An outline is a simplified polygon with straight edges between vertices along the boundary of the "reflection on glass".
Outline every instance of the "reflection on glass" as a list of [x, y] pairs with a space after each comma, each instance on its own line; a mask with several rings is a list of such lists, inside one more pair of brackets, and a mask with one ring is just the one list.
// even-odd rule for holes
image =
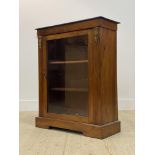
[[48, 82], [48, 112], [52, 113], [77, 115], [86, 116], [88, 115], [88, 60], [88, 40], [87, 36], [77, 36], [79, 37], [75, 37], [53, 40], [51, 40], [47, 42], [48, 57]]

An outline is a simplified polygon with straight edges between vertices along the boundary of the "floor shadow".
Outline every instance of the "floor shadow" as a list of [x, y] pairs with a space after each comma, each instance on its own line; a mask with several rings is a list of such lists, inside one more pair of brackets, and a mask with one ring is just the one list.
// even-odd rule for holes
[[50, 125], [49, 129], [52, 130], [63, 132], [74, 134], [78, 135], [82, 135], [82, 132], [70, 130], [71, 129], [66, 129], [55, 127], [51, 127]]

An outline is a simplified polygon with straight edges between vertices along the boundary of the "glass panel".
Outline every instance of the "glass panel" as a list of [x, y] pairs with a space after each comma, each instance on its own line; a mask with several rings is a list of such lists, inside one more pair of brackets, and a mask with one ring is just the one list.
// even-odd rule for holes
[[47, 42], [48, 62], [48, 72], [47, 76], [48, 88], [48, 112], [52, 113], [65, 114], [79, 115], [86, 116], [88, 115], [88, 40], [87, 36], [78, 36], [76, 37], [65, 38], [63, 39], [51, 40]]

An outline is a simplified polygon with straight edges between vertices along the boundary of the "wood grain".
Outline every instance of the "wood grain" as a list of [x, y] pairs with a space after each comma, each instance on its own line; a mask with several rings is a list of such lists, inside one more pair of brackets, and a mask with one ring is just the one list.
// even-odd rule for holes
[[[90, 38], [89, 59], [89, 71], [90, 77], [89, 86], [90, 100], [89, 98], [90, 106], [90, 112], [89, 119], [90, 123], [100, 124], [104, 124], [110, 122], [115, 121], [119, 118], [117, 113], [118, 109], [117, 100], [117, 67], [116, 63], [117, 58], [116, 47], [116, 32], [111, 30], [103, 29], [105, 28], [97, 27], [99, 28], [95, 28], [89, 33], [91, 33]], [[95, 34], [96, 35], [97, 32], [99, 36], [97, 43], [94, 39]]]

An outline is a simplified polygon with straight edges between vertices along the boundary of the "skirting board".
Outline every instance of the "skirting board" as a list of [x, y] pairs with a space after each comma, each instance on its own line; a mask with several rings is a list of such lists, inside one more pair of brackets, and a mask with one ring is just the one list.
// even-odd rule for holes
[[[22, 100], [21, 98], [19, 105], [19, 110], [22, 111], [38, 111], [39, 107], [38, 104], [38, 100]], [[118, 109], [121, 110], [135, 110], [135, 101], [134, 99], [120, 98], [118, 101]]]

